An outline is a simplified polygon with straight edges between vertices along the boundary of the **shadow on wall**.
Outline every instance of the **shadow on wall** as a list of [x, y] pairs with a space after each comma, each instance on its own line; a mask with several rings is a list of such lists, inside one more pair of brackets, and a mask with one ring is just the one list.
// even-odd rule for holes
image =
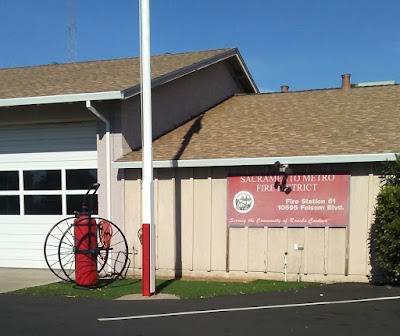
[[181, 182], [181, 176], [179, 176], [179, 170], [175, 168], [176, 173], [175, 180], [175, 263], [174, 267], [175, 271], [175, 279], [182, 279], [182, 228], [181, 203], [182, 199]]
[[202, 126], [201, 122], [204, 115], [200, 115], [199, 117], [195, 118], [193, 123], [192, 125], [186, 134], [183, 138], [181, 146], [179, 150], [174, 157], [174, 160], [179, 160], [187, 147], [189, 144], [192, 138], [195, 133], [199, 133], [202, 127]]
[[[181, 215], [182, 193], [181, 183], [182, 177], [179, 170], [175, 168], [176, 173], [175, 180], [175, 263], [174, 267], [175, 271], [175, 279], [182, 279], [182, 220]], [[179, 160], [189, 144], [192, 138], [195, 133], [199, 133], [202, 128], [201, 122], [204, 115], [200, 115], [199, 117], [195, 118], [192, 125], [184, 137], [181, 146], [179, 150], [174, 157], [174, 161]]]

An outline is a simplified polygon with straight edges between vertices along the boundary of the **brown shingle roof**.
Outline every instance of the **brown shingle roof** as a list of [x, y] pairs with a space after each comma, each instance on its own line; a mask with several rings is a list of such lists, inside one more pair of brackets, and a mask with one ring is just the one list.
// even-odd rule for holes
[[[283, 93], [240, 95], [233, 97], [197, 118], [172, 131], [154, 142], [153, 154], [154, 160], [244, 158], [292, 156], [388, 153], [399, 152], [400, 144], [400, 85], [354, 88], [348, 92], [338, 89], [332, 89]], [[118, 161], [141, 161], [141, 151], [133, 151]]]
[[[127, 58], [111, 60], [61, 64], [54, 64], [42, 66], [32, 66], [28, 67], [0, 69], [0, 99], [29, 97], [85, 93], [116, 91], [121, 91], [132, 87], [139, 84], [140, 80], [140, 58]], [[152, 77], [156, 78], [191, 65], [208, 59], [231, 49], [221, 49], [217, 50], [176, 54], [168, 54], [152, 57]]]

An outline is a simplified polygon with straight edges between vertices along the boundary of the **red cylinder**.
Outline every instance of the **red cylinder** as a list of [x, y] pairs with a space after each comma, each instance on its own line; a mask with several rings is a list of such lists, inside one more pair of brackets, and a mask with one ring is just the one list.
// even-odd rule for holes
[[96, 223], [95, 219], [89, 218], [89, 214], [80, 214], [79, 217], [74, 220], [75, 246], [75, 282], [81, 286], [96, 286], [98, 283], [97, 260], [97, 254], [95, 250], [97, 248]]
[[142, 296], [149, 296], [151, 295], [150, 288], [150, 266], [151, 268], [150, 261], [150, 224], [143, 224], [142, 227]]

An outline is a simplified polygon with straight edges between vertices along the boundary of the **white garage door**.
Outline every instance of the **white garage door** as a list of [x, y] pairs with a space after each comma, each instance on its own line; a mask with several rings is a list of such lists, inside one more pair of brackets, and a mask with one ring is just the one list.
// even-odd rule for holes
[[65, 123], [63, 124], [44, 124], [31, 126], [7, 127], [0, 127], [0, 267], [33, 268], [46, 268], [43, 252], [43, 246], [46, 235], [54, 224], [79, 209], [83, 195], [90, 184], [97, 180], [96, 123]]

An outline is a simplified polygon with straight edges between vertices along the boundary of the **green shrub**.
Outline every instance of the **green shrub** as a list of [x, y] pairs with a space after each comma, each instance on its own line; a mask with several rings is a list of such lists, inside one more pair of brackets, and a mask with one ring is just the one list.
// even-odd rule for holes
[[384, 166], [381, 178], [381, 188], [377, 198], [377, 203], [375, 209], [375, 219], [371, 229], [371, 248], [377, 265], [383, 269], [391, 282], [396, 283], [400, 283], [400, 156], [396, 156], [396, 160], [391, 162], [387, 162]]

